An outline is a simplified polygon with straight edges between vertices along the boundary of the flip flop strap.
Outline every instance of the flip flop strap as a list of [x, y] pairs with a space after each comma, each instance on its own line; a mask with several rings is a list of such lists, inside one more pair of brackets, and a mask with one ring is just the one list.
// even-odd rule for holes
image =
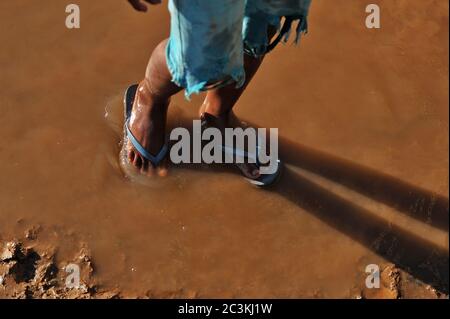
[[256, 153], [250, 153], [244, 150], [227, 146], [221, 145], [220, 147], [223, 153], [229, 154], [230, 155], [234, 155], [240, 157], [252, 159], [254, 160], [256, 165], [258, 166], [260, 165], [258, 153], [261, 148], [260, 144], [261, 144], [260, 138], [258, 136], [257, 140], [256, 149]]
[[136, 150], [146, 159], [156, 166], [165, 158], [169, 149], [167, 143], [165, 143], [157, 155], [155, 156], [149, 153], [140, 143], [135, 137], [132, 133], [129, 127], [129, 120], [127, 120], [126, 125], [125, 123], [127, 134], [127, 136]]
[[[235, 148], [224, 146], [221, 145], [220, 147], [222, 151], [223, 152], [230, 155], [234, 155], [240, 157], [249, 158], [255, 160], [255, 163], [259, 164], [258, 155], [253, 153], [249, 153], [243, 150]], [[259, 149], [259, 147], [256, 148]]]

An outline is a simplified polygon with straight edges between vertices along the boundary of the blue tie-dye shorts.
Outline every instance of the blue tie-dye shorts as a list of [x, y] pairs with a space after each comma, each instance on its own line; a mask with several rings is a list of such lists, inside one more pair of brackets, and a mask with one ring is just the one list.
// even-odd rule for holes
[[288, 39], [291, 27], [297, 22], [296, 31], [297, 35], [295, 41], [298, 41], [300, 34], [307, 31], [307, 17], [311, 0], [170, 0], [169, 5], [171, 16], [171, 31], [166, 53], [168, 66], [174, 83], [185, 89], [186, 96], [215, 87], [235, 82], [238, 88], [245, 82], [245, 72], [243, 66], [243, 57], [244, 53], [257, 57], [264, 55], [275, 43], [269, 44], [268, 33], [269, 26], [275, 27], [279, 34], [273, 38], [279, 40], [283, 37], [284, 41]]

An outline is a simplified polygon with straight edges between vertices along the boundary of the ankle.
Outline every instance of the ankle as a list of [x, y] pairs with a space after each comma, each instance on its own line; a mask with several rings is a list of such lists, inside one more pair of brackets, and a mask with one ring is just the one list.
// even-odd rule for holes
[[141, 110], [141, 112], [150, 116], [156, 116], [160, 114], [166, 114], [168, 109], [170, 98], [165, 98], [153, 94], [143, 86], [140, 86], [137, 92], [135, 104], [134, 106]]
[[159, 112], [166, 112], [170, 103], [170, 97], [165, 97], [157, 95], [151, 93], [149, 96], [149, 99], [152, 111]]
[[170, 100], [170, 95], [160, 93], [158, 90], [153, 89], [150, 83], [147, 79], [144, 79], [139, 85], [137, 93], [137, 98], [144, 103], [152, 106], [152, 109], [155, 108], [160, 111], [162, 111], [168, 107]]
[[206, 104], [202, 106], [202, 108], [203, 112], [213, 116], [219, 119], [227, 119], [229, 116], [231, 110], [227, 109], [225, 109], [219, 106], [219, 107], [210, 104]]
[[165, 116], [166, 113], [167, 115], [168, 108], [170, 101], [168, 100], [162, 100], [164, 101], [159, 100], [155, 100], [151, 99], [151, 101], [149, 105], [149, 114], [151, 117], [156, 116]]

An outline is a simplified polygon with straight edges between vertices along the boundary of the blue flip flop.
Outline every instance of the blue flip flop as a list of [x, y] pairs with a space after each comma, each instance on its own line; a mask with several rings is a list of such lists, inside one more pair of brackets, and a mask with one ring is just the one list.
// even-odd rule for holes
[[166, 156], [168, 152], [169, 148], [167, 143], [165, 143], [157, 155], [153, 155], [143, 147], [140, 143], [132, 133], [130, 129], [129, 125], [132, 109], [138, 86], [137, 84], [131, 86], [125, 91], [124, 100], [124, 108], [125, 128], [127, 138], [129, 139], [133, 146], [139, 153], [143, 157], [153, 164], [156, 168]]
[[[281, 175], [282, 169], [282, 162], [278, 158], [277, 163], [277, 170], [272, 174], [262, 174], [257, 178], [252, 179], [244, 175], [244, 177], [247, 181], [253, 185], [260, 187], [266, 187], [274, 184], [278, 180]], [[258, 154], [249, 153], [243, 150], [235, 148], [226, 147], [222, 146], [221, 149], [223, 153], [229, 154], [237, 157], [250, 158], [254, 159], [256, 163], [254, 164], [260, 168], [261, 165], [258, 159]], [[258, 145], [256, 149], [259, 149]], [[240, 164], [234, 164], [237, 166]], [[242, 173], [241, 169], [238, 167], [241, 172]]]
[[[248, 177], [244, 175], [244, 178], [250, 183], [258, 187], [266, 187], [270, 186], [274, 184], [278, 181], [280, 177], [282, 172], [283, 164], [279, 158], [277, 161], [277, 169], [275, 173], [269, 174], [262, 174], [258, 177], [253, 179]], [[224, 146], [219, 147], [223, 153], [238, 157], [249, 159], [253, 159], [256, 166], [261, 167], [261, 163], [260, 163], [258, 158], [258, 154], [248, 153], [247, 151], [235, 148]], [[202, 123], [202, 127], [210, 127], [207, 117], [212, 115], [204, 113], [201, 118]], [[242, 169], [241, 171], [238, 163], [235, 163], [236, 166], [243, 175]], [[257, 143], [256, 147], [259, 153], [260, 145], [260, 143]]]

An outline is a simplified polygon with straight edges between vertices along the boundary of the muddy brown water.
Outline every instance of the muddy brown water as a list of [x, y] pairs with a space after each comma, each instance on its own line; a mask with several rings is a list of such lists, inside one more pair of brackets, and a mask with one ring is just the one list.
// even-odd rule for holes
[[[151, 49], [169, 33], [166, 6], [155, 7], [146, 15], [133, 12], [124, 1], [77, 1], [81, 8], [81, 30], [68, 30], [64, 26], [66, 1], [52, 0], [40, 1], [0, 1], [0, 136], [0, 239], [21, 237], [26, 228], [40, 225], [39, 240], [46, 245], [57, 247], [59, 259], [63, 260], [79, 249], [81, 242], [90, 248], [96, 267], [95, 277], [105, 287], [116, 287], [137, 295], [145, 294], [211, 297], [353, 297], [364, 284], [366, 265], [393, 263], [416, 278], [443, 291], [448, 290], [448, 1], [378, 1], [382, 10], [382, 29], [369, 30], [364, 26], [366, 1], [315, 0], [312, 7], [309, 33], [298, 48], [286, 44], [271, 54], [236, 107], [238, 116], [258, 126], [280, 128], [282, 154], [287, 164], [282, 180], [275, 188], [265, 191], [250, 187], [235, 172], [206, 167], [172, 167], [168, 179], [127, 178], [119, 164], [121, 130], [122, 94], [127, 85], [141, 79]], [[188, 123], [195, 118], [202, 96], [187, 102], [181, 94], [173, 99], [169, 117], [172, 124]]]

